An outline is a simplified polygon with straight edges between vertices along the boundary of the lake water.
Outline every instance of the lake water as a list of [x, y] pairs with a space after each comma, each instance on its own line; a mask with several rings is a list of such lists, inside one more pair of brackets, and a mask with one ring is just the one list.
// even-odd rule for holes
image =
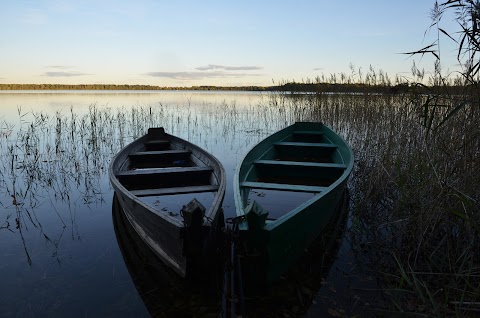
[[[220, 291], [216, 300], [192, 300], [193, 292], [186, 297], [185, 290], [176, 288], [182, 282], [166, 283], [166, 275], [158, 274], [151, 290], [139, 287], [142, 274], [136, 275], [133, 263], [123, 259], [120, 242], [130, 239], [117, 239], [114, 228], [116, 212], [112, 207], [113, 191], [109, 183], [107, 170], [111, 159], [123, 146], [145, 133], [148, 127], [163, 126], [166, 131], [198, 145], [215, 155], [224, 165], [227, 175], [227, 189], [224, 202], [225, 217], [234, 216], [232, 184], [235, 168], [249, 149], [266, 136], [296, 121], [323, 120], [347, 139], [354, 123], [343, 122], [334, 112], [321, 113], [312, 105], [282, 96], [253, 92], [205, 92], [183, 91], [140, 92], [135, 91], [0, 91], [0, 296], [0, 317], [140, 317], [155, 313], [161, 315], [214, 315], [222, 311]], [[267, 299], [257, 301], [251, 308], [260, 317], [264, 311], [276, 315], [296, 316], [300, 314], [313, 317], [361, 302], [352, 289], [352, 285], [371, 286], [369, 279], [358, 283], [363, 278], [352, 281], [353, 256], [346, 239], [336, 238], [327, 258], [310, 257], [310, 276], [293, 276], [278, 285], [284, 292], [267, 294]], [[152, 302], [158, 311], [152, 312]]]

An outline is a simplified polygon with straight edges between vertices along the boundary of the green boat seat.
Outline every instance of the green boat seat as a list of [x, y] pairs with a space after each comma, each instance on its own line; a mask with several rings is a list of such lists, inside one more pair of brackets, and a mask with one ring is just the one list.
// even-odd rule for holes
[[278, 142], [274, 143], [274, 146], [279, 147], [310, 147], [319, 148], [336, 149], [338, 145], [327, 143], [318, 143], [298, 142], [290, 142], [284, 141], [286, 142]]
[[332, 163], [328, 163], [306, 162], [291, 161], [269, 160], [256, 160], [252, 163], [256, 164], [267, 165], [291, 166], [308, 167], [330, 168], [335, 169], [346, 169], [346, 165], [344, 164]]
[[306, 192], [319, 193], [325, 191], [328, 187], [312, 186], [303, 185], [285, 184], [274, 183], [262, 182], [255, 182], [248, 181], [244, 182], [241, 182], [240, 187], [246, 187], [255, 189], [276, 190], [284, 191], [301, 192]]

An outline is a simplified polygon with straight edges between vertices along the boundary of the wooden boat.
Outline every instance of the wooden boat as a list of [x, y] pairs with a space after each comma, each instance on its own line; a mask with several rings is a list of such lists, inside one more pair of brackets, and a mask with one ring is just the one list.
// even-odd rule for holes
[[223, 214], [221, 207], [225, 191], [225, 174], [223, 166], [216, 158], [199, 147], [179, 138], [166, 133], [163, 128], [150, 128], [147, 134], [128, 145], [119, 152], [112, 161], [109, 168], [109, 177], [120, 204], [128, 220], [139, 235], [154, 252], [160, 258], [182, 277], [191, 277], [204, 274], [211, 267], [208, 263], [209, 255], [214, 252], [216, 235], [223, 224]]
[[302, 254], [312, 240], [320, 234], [332, 218], [345, 190], [348, 177], [353, 168], [353, 155], [351, 149], [342, 138], [321, 123], [298, 122], [266, 138], [249, 151], [237, 169], [234, 178], [234, 193], [238, 225], [246, 256], [254, 265], [256, 273], [268, 281], [277, 280]]

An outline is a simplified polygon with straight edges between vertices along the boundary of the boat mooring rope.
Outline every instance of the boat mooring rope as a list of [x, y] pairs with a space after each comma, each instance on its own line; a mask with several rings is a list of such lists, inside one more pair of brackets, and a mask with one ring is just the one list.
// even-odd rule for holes
[[237, 315], [245, 313], [244, 298], [241, 263], [238, 256], [239, 242], [239, 223], [244, 220], [244, 216], [238, 216], [240, 217], [227, 218], [225, 222], [227, 225], [224, 231], [225, 235], [226, 249], [224, 283], [224, 290], [222, 302], [222, 317], [237, 317]]

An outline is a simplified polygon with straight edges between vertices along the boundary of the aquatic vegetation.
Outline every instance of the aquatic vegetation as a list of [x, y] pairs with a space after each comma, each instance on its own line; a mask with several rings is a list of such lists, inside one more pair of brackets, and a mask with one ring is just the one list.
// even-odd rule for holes
[[[410, 93], [389, 95], [363, 94], [289, 94], [272, 96], [271, 105], [279, 111], [281, 121], [290, 109], [294, 111], [284, 120], [320, 120], [343, 136], [353, 148], [356, 160], [353, 174], [350, 180], [351, 202], [350, 222], [344, 238], [351, 243], [356, 260], [354, 265], [366, 275], [374, 276], [387, 302], [376, 299], [364, 299], [377, 314], [416, 313], [437, 316], [463, 315], [478, 308], [480, 285], [480, 214], [480, 173], [479, 113], [476, 107], [466, 107], [459, 110], [433, 132], [425, 127], [423, 118]], [[444, 97], [441, 103], [453, 107], [455, 101]], [[434, 113], [436, 121], [444, 119], [445, 112]], [[347, 313], [349, 308], [343, 308]]]
[[[382, 313], [402, 311], [447, 316], [464, 314], [479, 303], [479, 247], [480, 175], [479, 112], [467, 107], [461, 109], [433, 133], [426, 133], [421, 112], [410, 94], [335, 94], [318, 92], [314, 94], [269, 93], [260, 95], [250, 103], [227, 100], [215, 103], [200, 103], [192, 100], [180, 105], [163, 103], [117, 107], [95, 104], [83, 109], [65, 106], [53, 111], [26, 111], [19, 107], [15, 116], [3, 117], [0, 127], [0, 235], [16, 235], [24, 248], [24, 262], [36, 264], [34, 248], [40, 238], [58, 264], [69, 261], [64, 249], [66, 239], [80, 240], [88, 225], [82, 215], [101, 206], [109, 210], [112, 191], [108, 182], [107, 169], [111, 159], [118, 150], [153, 126], [163, 126], [168, 131], [201, 146], [222, 160], [229, 175], [246, 151], [266, 136], [296, 121], [321, 121], [344, 137], [353, 148], [356, 160], [350, 183], [350, 212], [344, 239], [351, 245], [356, 270], [375, 278], [389, 303], [378, 299], [367, 299], [358, 290], [359, 303], [369, 303], [371, 309]], [[224, 211], [233, 215], [228, 197], [231, 190], [227, 189]], [[336, 308], [349, 314], [350, 308]], [[440, 120], [444, 114], [439, 112], [434, 114]], [[316, 297], [308, 295], [309, 302]]]

